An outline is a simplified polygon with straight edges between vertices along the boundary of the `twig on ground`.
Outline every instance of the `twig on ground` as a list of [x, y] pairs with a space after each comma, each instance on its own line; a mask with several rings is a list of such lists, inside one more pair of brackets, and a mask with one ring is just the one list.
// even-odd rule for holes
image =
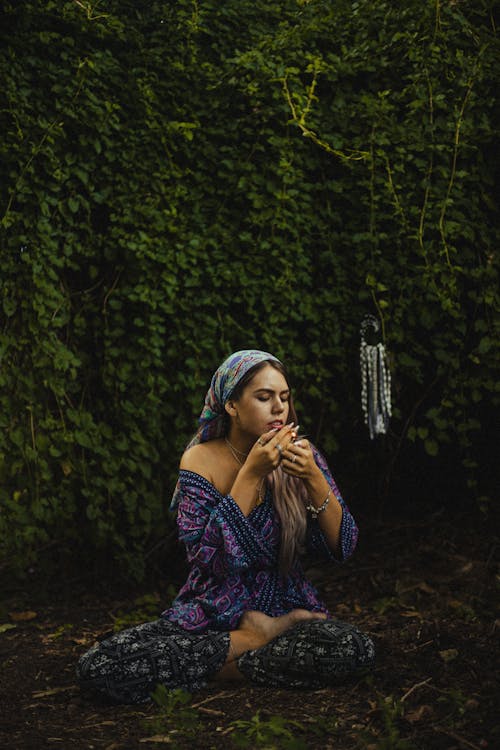
[[430, 639], [407, 650], [410, 651], [415, 651], [420, 649], [433, 643], [434, 643], [434, 639]]
[[434, 726], [434, 729], [439, 732], [445, 734], [450, 737], [468, 747], [474, 750], [483, 750], [479, 746], [469, 741], [457, 733], [447, 729], [441, 728], [443, 727]]
[[78, 689], [74, 684], [69, 686], [60, 687], [54, 688], [49, 688], [45, 690], [41, 691], [37, 691], [32, 693], [32, 698], [39, 699], [52, 696], [60, 693], [65, 692], [71, 691], [77, 693]]
[[199, 703], [191, 704], [191, 708], [198, 708], [203, 705], [219, 698], [225, 698], [235, 694], [235, 691], [221, 691], [198, 702]]
[[416, 684], [415, 684], [406, 692], [400, 700], [401, 704], [402, 703], [416, 690], [432, 681], [432, 677], [429, 678]]
[[221, 710], [212, 709], [204, 707], [200, 707], [198, 710], [206, 714], [216, 716], [225, 716], [225, 712]]

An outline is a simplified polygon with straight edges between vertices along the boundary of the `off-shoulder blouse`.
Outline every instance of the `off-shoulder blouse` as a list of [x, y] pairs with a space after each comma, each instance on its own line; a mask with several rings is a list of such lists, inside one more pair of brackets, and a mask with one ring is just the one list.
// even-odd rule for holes
[[[288, 574], [282, 575], [279, 570], [280, 521], [274, 505], [271, 491], [268, 487], [264, 501], [245, 516], [231, 495], [221, 495], [211, 483], [200, 475], [191, 471], [181, 470], [179, 477], [180, 496], [177, 519], [180, 540], [185, 544], [190, 571], [186, 582], [169, 608], [162, 613], [163, 617], [187, 630], [201, 632], [208, 629], [233, 630], [246, 610], [258, 610], [270, 616], [279, 616], [295, 608], [304, 608], [311, 611], [328, 613], [315, 588], [306, 578], [300, 560], [296, 560]], [[342, 507], [339, 554], [337, 559], [328, 545], [317, 520], [309, 517], [307, 532], [307, 554], [328, 560], [345, 560], [352, 554], [357, 542], [358, 530], [354, 520], [342, 498], [325, 460], [317, 450], [313, 448], [314, 457]]]

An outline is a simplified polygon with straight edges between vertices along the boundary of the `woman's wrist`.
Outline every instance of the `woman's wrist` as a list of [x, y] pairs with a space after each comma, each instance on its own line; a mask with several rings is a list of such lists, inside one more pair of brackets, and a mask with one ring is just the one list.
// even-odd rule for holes
[[310, 512], [313, 517], [317, 519], [320, 514], [324, 512], [327, 508], [330, 501], [330, 498], [332, 494], [332, 489], [333, 488], [329, 487], [328, 492], [323, 502], [319, 505], [314, 505], [312, 504], [306, 505], [306, 510]]
[[304, 483], [308, 498], [306, 506], [315, 517], [317, 509], [321, 512], [325, 510], [330, 501], [334, 499], [335, 495], [332, 491], [331, 487], [320, 468], [315, 464], [310, 476], [304, 478]]
[[262, 479], [264, 475], [251, 466], [243, 465], [240, 469], [238, 473], [238, 477], [244, 481], [250, 483], [252, 482], [259, 483]]
[[303, 481], [305, 486], [308, 493], [313, 494], [324, 486], [329, 486], [325, 479], [323, 474], [315, 462], [314, 465], [311, 469], [311, 472], [303, 477]]

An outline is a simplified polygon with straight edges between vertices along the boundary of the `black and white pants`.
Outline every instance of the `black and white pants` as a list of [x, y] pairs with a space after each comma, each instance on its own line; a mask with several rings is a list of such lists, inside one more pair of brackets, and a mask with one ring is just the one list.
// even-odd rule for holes
[[[204, 633], [191, 633], [163, 618], [116, 633], [96, 644], [82, 656], [78, 663], [77, 674], [81, 687], [92, 691], [120, 703], [141, 703], [150, 699], [150, 694], [160, 682], [168, 688], [182, 688], [192, 693], [204, 687], [223, 666], [228, 655], [230, 640], [230, 633], [211, 630]], [[337, 684], [347, 677], [370, 667], [374, 660], [374, 646], [370, 638], [349, 624], [334, 620], [309, 620], [298, 623], [259, 649], [246, 652], [237, 659], [238, 668], [243, 675], [254, 683], [272, 687], [313, 688]]]

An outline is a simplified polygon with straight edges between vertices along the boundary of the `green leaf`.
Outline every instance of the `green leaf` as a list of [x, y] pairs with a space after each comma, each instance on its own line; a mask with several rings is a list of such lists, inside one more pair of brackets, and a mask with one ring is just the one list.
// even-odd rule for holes
[[438, 444], [435, 440], [429, 439], [428, 439], [424, 441], [424, 448], [428, 455], [432, 456], [436, 456], [439, 452], [439, 448]]
[[6, 623], [4, 624], [0, 624], [0, 634], [6, 632], [11, 629], [16, 628], [16, 624]]

